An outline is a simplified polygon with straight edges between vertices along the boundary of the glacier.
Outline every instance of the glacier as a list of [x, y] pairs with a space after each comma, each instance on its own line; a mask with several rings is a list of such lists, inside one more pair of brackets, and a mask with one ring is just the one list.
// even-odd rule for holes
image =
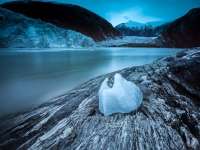
[[112, 87], [109, 87], [108, 84], [108, 78], [105, 79], [102, 83], [100, 87], [98, 95], [99, 95], [99, 108], [100, 112], [104, 114], [106, 116], [108, 116], [114, 113], [128, 113], [130, 112], [138, 109], [142, 103], [143, 97], [143, 95], [139, 87], [133, 83], [125, 79], [121, 76], [122, 75], [117, 73], [114, 77], [114, 82]]
[[109, 47], [114, 46], [121, 46], [131, 44], [146, 44], [155, 45], [156, 43], [156, 41], [157, 37], [150, 37], [134, 36], [123, 36], [121, 37], [120, 37], [109, 39], [99, 42], [98, 41], [98, 45]]
[[96, 44], [93, 39], [82, 34], [78, 32], [67, 29], [61, 28], [49, 23], [44, 22], [38, 19], [32, 19], [25, 16], [21, 14], [13, 12], [9, 10], [0, 7], [0, 48], [74, 48], [91, 47], [95, 47]]

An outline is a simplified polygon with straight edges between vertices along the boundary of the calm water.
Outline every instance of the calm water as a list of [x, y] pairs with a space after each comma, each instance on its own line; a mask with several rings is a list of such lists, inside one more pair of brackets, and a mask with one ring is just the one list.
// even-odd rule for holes
[[0, 76], [0, 115], [7, 113], [18, 111], [37, 105], [53, 97], [63, 94], [70, 89], [91, 78], [99, 75], [117, 70], [127, 67], [141, 65], [150, 63], [154, 60], [165, 56], [174, 55], [179, 49], [153, 48], [100, 48], [95, 50], [89, 50], [77, 49], [74, 51], [70, 50], [46, 49], [41, 52], [40, 50], [0, 50], [0, 67], [1, 71]]

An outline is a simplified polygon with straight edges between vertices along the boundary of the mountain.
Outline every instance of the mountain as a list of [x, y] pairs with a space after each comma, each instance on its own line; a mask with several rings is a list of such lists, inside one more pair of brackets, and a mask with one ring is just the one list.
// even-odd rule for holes
[[171, 47], [199, 47], [200, 45], [200, 8], [195, 8], [191, 10], [190, 10], [187, 14], [183, 16], [168, 24], [168, 25], [163, 31], [161, 34], [161, 41], [164, 46]]
[[145, 26], [149, 26], [154, 27], [154, 28], [159, 26], [163, 24], [164, 24], [164, 22], [158, 21], [153, 21], [145, 23], [142, 23], [134, 21], [128, 20], [130, 21], [125, 22], [127, 23], [122, 23], [116, 26], [118, 28], [122, 27], [133, 28], [144, 28]]
[[116, 28], [120, 28], [124, 27], [129, 28], [140, 28], [145, 26], [145, 24], [133, 21], [129, 20], [131, 21], [125, 22], [127, 23], [122, 23], [116, 26]]
[[48, 2], [30, 1], [17, 1], [13, 2], [10, 2], [2, 4], [1, 7], [3, 7], [16, 12], [21, 13], [29, 17], [42, 20], [53, 24], [57, 26], [77, 31], [90, 37], [97, 41], [105, 40], [107, 38], [111, 38], [119, 35], [119, 32], [107, 21], [101, 17], [94, 13], [86, 9], [76, 5], [66, 4], [61, 4]]
[[115, 27], [125, 36], [156, 36], [160, 37], [158, 38], [156, 43], [162, 47], [177, 47], [181, 48], [194, 47], [200, 47], [200, 8], [193, 8], [187, 13], [183, 16], [171, 22], [166, 23], [162, 25], [162, 22], [151, 22], [147, 23], [142, 27], [133, 24], [133, 26], [128, 25], [128, 22], [126, 23], [121, 24]]
[[77, 149], [82, 150], [144, 150], [148, 149], [155, 150], [199, 150], [200, 144], [200, 113], [199, 109], [200, 101], [200, 95], [199, 91], [200, 83], [200, 69], [200, 48], [196, 49], [191, 49], [180, 52], [174, 57], [169, 57], [160, 59], [151, 64], [142, 66], [132, 67], [126, 68], [117, 72], [121, 74], [127, 80], [137, 84], [143, 92], [143, 101], [141, 107], [136, 111], [129, 113], [118, 113], [105, 117], [99, 110], [99, 88], [102, 82], [107, 78], [109, 83], [113, 84], [113, 77], [116, 72], [97, 77], [86, 82], [76, 88], [37, 107], [26, 112], [10, 115], [0, 119], [0, 149], [3, 150], [47, 150], [73, 150]]
[[131, 21], [129, 21], [125, 23], [122, 23], [116, 26], [115, 28], [120, 31], [121, 34], [125, 36], [148, 36], [146, 37], [153, 36], [157, 36], [162, 30], [161, 26], [165, 23], [163, 22], [156, 21], [152, 22], [142, 23]]
[[145, 23], [146, 25], [154, 27], [154, 28], [162, 25], [166, 23], [165, 22], [159, 21], [153, 21]]
[[42, 21], [41, 20], [31, 19], [22, 15], [3, 8], [0, 8], [0, 47], [3, 48], [35, 48], [64, 47], [90, 47], [95, 45], [95, 42], [90, 38], [80, 33], [71, 30], [67, 30]]

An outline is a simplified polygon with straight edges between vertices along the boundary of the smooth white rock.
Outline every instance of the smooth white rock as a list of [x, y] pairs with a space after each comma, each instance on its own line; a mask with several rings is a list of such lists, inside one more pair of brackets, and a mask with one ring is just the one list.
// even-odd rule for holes
[[103, 81], [101, 86], [99, 90], [99, 108], [100, 112], [104, 114], [106, 116], [110, 115], [114, 113], [128, 113], [137, 109], [141, 104], [143, 99], [143, 95], [139, 87], [133, 83], [124, 79], [119, 73], [115, 74], [114, 79], [113, 87], [109, 87], [107, 84], [108, 80], [108, 78], [107, 78]]

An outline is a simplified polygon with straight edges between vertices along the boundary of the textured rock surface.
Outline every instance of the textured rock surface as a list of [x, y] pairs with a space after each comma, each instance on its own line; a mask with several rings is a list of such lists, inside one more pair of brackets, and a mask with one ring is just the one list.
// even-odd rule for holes
[[112, 150], [121, 149], [170, 149], [177, 150], [192, 149], [197, 150], [200, 146], [200, 97], [199, 93], [200, 89], [200, 48], [178, 53], [176, 57], [170, 57], [161, 59], [149, 65], [127, 68], [118, 72], [122, 74], [124, 78], [137, 84], [142, 90], [144, 95], [143, 104], [137, 111], [126, 114], [115, 114], [105, 117], [98, 111], [98, 98], [97, 94], [101, 83], [107, 76], [112, 82], [113, 73], [98, 77], [82, 84], [77, 88], [40, 106], [28, 112], [6, 117], [0, 120], [0, 149], [53, 149], [114, 149]]
[[14, 1], [16, 2], [5, 3], [1, 6], [10, 10], [21, 13], [29, 17], [43, 20], [44, 21], [49, 22], [58, 26], [61, 27], [74, 30], [81, 33], [93, 38], [93, 39], [97, 41], [104, 40], [109, 37], [109, 38], [114, 37], [119, 35], [119, 32], [106, 20], [94, 13], [86, 9], [79, 6], [68, 4], [58, 4], [49, 2], [29, 1]]

